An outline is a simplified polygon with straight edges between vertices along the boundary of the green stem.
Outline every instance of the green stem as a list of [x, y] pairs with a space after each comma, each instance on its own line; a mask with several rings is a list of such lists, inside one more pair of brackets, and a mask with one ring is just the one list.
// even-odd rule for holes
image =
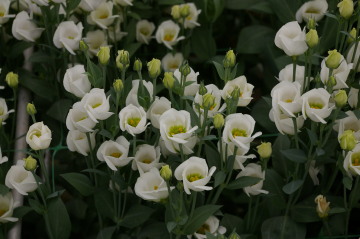
[[182, 163], [183, 162], [185, 161], [185, 156], [183, 150], [183, 145], [181, 144], [179, 144], [180, 151]]
[[247, 218], [246, 227], [247, 232], [249, 232], [250, 225], [250, 221], [252, 217], [251, 214], [252, 216], [252, 196], [250, 196], [249, 199], [248, 210], [248, 214]]
[[[93, 169], [95, 169], [95, 159], [93, 153], [91, 141], [90, 137], [90, 133], [87, 132], [86, 135], [90, 150], [90, 162], [92, 166]], [[95, 186], [97, 186], [98, 185], [97, 176], [95, 172], [93, 172], [93, 176], [95, 180]]]
[[298, 133], [297, 124], [297, 122], [296, 117], [292, 117], [292, 119], [294, 127], [294, 136], [296, 148], [299, 149]]
[[195, 196], [192, 197], [192, 203], [191, 210], [189, 216], [190, 214], [189, 218], [192, 218], [194, 213], [195, 208], [197, 199], [197, 193], [198, 192], [194, 191], [191, 193]]
[[327, 219], [325, 219], [324, 218], [323, 223], [326, 229], [328, 235], [331, 236], [332, 236], [331, 230], [328, 223]]
[[296, 76], [296, 69], [297, 57], [295, 56], [292, 57], [293, 63], [293, 79], [292, 77], [293, 82], [295, 82]]
[[50, 192], [51, 191], [50, 184], [49, 176], [47, 170], [44, 160], [43, 154], [44, 156], [44, 151], [42, 150], [39, 151], [38, 152], [38, 156], [39, 160], [42, 173], [45, 179], [45, 184], [47, 188], [48, 188]]

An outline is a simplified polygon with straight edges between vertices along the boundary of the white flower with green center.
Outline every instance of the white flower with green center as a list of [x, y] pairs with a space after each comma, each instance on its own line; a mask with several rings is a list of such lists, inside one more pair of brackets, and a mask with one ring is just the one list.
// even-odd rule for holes
[[328, 9], [328, 4], [326, 0], [313, 0], [305, 3], [297, 10], [296, 15], [296, 20], [300, 23], [302, 23], [303, 19], [307, 23], [310, 18], [315, 20], [317, 22], [321, 20], [324, 16], [326, 12]]
[[156, 39], [159, 44], [163, 44], [168, 48], [171, 50], [174, 48], [171, 48], [181, 40], [185, 39], [185, 37], [183, 36], [178, 36], [180, 29], [179, 25], [178, 25], [171, 20], [169, 20], [162, 22], [158, 27], [158, 28], [156, 32]]
[[129, 105], [123, 108], [119, 113], [119, 120], [120, 128], [122, 131], [126, 131], [133, 136], [140, 133], [144, 132], [149, 124], [146, 123], [146, 113], [143, 108], [144, 107], [137, 107], [132, 104], [129, 104]]
[[232, 114], [227, 116], [225, 120], [225, 126], [223, 132], [223, 142], [228, 143], [234, 143], [238, 147], [245, 151], [249, 149], [249, 145], [254, 139], [262, 134], [261, 132], [253, 133], [255, 125], [255, 121], [250, 115], [239, 113], [235, 113], [237, 114]]
[[159, 146], [155, 148], [154, 146], [146, 144], [144, 144], [137, 147], [133, 162], [132, 163], [132, 169], [134, 170], [138, 170], [140, 174], [142, 174], [146, 172], [149, 172], [154, 167], [158, 169], [163, 165], [163, 163], [159, 163], [160, 157], [160, 148]]
[[330, 94], [323, 88], [316, 88], [318, 89], [313, 89], [307, 92], [301, 96], [302, 102], [302, 112], [304, 119], [310, 118], [311, 120], [316, 122], [320, 122], [324, 124], [326, 123], [325, 118], [326, 118], [330, 115], [332, 110], [335, 106], [335, 105], [329, 103], [330, 98]]
[[247, 176], [259, 178], [261, 179], [257, 184], [250, 186], [246, 187], [243, 189], [246, 194], [250, 197], [250, 195], [257, 195], [261, 193], [268, 194], [268, 191], [264, 190], [262, 190], [263, 184], [264, 179], [265, 181], [265, 171], [262, 171], [261, 166], [253, 163], [251, 163], [247, 165], [244, 170], [243, 170], [238, 174], [236, 178]]
[[[187, 29], [191, 29], [201, 25], [198, 22], [198, 17], [201, 12], [202, 11], [197, 9], [195, 4], [193, 3], [187, 3], [185, 4], [181, 4], [180, 7], [181, 8], [185, 5], [187, 5], [189, 8], [189, 15], [185, 18], [184, 27]], [[182, 18], [179, 18], [179, 22], [182, 23]]]
[[63, 83], [65, 90], [71, 93], [80, 98], [82, 98], [85, 94], [89, 92], [91, 88], [91, 84], [86, 73], [84, 65], [74, 65], [76, 66], [67, 69], [65, 74], [64, 76]]
[[[140, 107], [140, 105], [138, 101], [138, 92], [140, 80], [137, 79], [132, 81], [132, 88], [128, 94], [126, 98], [126, 105], [132, 104], [137, 107]], [[143, 80], [143, 84], [144, 90], [146, 89], [149, 93], [150, 99], [148, 100], [152, 101], [153, 95], [153, 91], [154, 91], [152, 82]]]
[[[187, 96], [195, 96], [198, 90], [199, 86], [197, 79], [199, 75], [199, 72], [195, 72], [190, 66], [190, 74], [186, 76], [185, 82], [186, 86], [185, 85], [184, 95]], [[181, 81], [181, 74], [179, 70], [180, 69], [176, 69], [173, 74], [175, 78], [179, 83], [180, 85]]]
[[[207, 238], [206, 233], [209, 233], [214, 236], [221, 234], [221, 235], [226, 233], [226, 228], [222, 226], [220, 226], [220, 222], [219, 219], [214, 216], [210, 216], [204, 223], [201, 227], [197, 229], [195, 233], [192, 235], [197, 239], [205, 239]], [[192, 238], [190, 234], [187, 239]]]
[[97, 158], [101, 161], [105, 161], [105, 162], [110, 169], [114, 171], [117, 171], [117, 167], [122, 167], [128, 164], [132, 159], [131, 157], [128, 157], [128, 155], [130, 144], [128, 140], [125, 137], [121, 136], [116, 139], [116, 141], [111, 141], [111, 140], [103, 142], [100, 146], [97, 152]]
[[150, 22], [147, 20], [141, 20], [137, 22], [136, 27], [136, 40], [141, 43], [148, 44], [149, 44], [150, 41], [152, 37], [152, 35], [155, 29], [155, 27], [154, 23]]
[[47, 149], [50, 145], [52, 138], [52, 134], [49, 128], [41, 122], [37, 122], [30, 126], [28, 131], [26, 135], [26, 141], [29, 146], [34, 150], [36, 150]]
[[180, 152], [180, 144], [184, 154], [189, 154], [193, 152], [192, 149], [196, 143], [196, 136], [193, 135], [198, 126], [191, 127], [191, 122], [190, 113], [184, 110], [178, 111], [171, 108], [165, 112], [161, 115], [159, 121], [160, 129], [160, 133], [166, 147], [169, 151], [176, 154]]
[[30, 42], [35, 42], [40, 36], [44, 30], [43, 28], [38, 28], [37, 26], [32, 20], [29, 16], [27, 12], [23, 11], [19, 13], [18, 13], [15, 18], [12, 27], [12, 33], [15, 38], [19, 40], [22, 40]]
[[163, 97], [159, 98], [160, 97], [156, 97], [154, 102], [152, 103], [147, 112], [147, 117], [151, 122], [152, 126], [153, 126], [158, 129], [160, 128], [159, 120], [162, 114], [171, 108], [171, 103], [167, 98]]
[[165, 72], [169, 72], [169, 71], [173, 72], [178, 69], [179, 69], [181, 65], [184, 60], [183, 54], [182, 53], [178, 53], [172, 54], [171, 52], [169, 53], [168, 53], [162, 58], [161, 63], [163, 68]]
[[105, 2], [105, 0], [81, 0], [80, 4], [79, 5], [80, 8], [85, 11], [88, 12], [92, 11], [98, 8], [98, 6]]
[[18, 218], [12, 217], [13, 215], [14, 208], [18, 206], [18, 203], [14, 202], [14, 200], [11, 192], [6, 193], [8, 194], [2, 195], [0, 193], [0, 223], [14, 222], [18, 221]]
[[3, 125], [5, 125], [5, 121], [8, 117], [10, 113], [14, 112], [14, 110], [8, 110], [8, 108], [6, 102], [4, 98], [0, 98], [0, 123], [1, 121]]
[[[293, 82], [293, 64], [288, 64], [290, 65], [285, 66], [279, 73], [278, 81], [282, 82], [283, 81]], [[295, 80], [297, 82], [301, 85], [301, 90], [304, 84], [304, 81], [305, 67], [300, 65], [296, 65]]]
[[0, 25], [1, 25], [7, 22], [9, 19], [10, 18], [14, 17], [16, 15], [8, 15], [8, 13], [11, 1], [9, 0], [3, 0], [1, 1], [0, 2]]
[[96, 31], [91, 31], [87, 32], [86, 37], [84, 40], [88, 46], [89, 48], [88, 50], [91, 56], [96, 56], [102, 46], [108, 46], [108, 44], [106, 36], [104, 31], [102, 30], [94, 30]]
[[[348, 64], [344, 58], [345, 57], [341, 56], [341, 62], [338, 68], [332, 70], [332, 76], [336, 79], [336, 83], [333, 87], [334, 90], [346, 88], [348, 88], [348, 86], [346, 83], [349, 74], [351, 69], [353, 68], [353, 64], [352, 63]], [[329, 69], [330, 68], [326, 67], [326, 63], [325, 63], [327, 58], [326, 58], [322, 61], [321, 65], [320, 78], [322, 82], [326, 85], [326, 84], [329, 79]]]
[[[150, 201], [159, 202], [164, 199], [168, 198], [169, 193], [167, 187], [167, 185], [165, 181], [160, 175], [159, 170], [156, 168], [152, 168], [150, 171], [140, 175], [135, 184], [134, 189], [136, 195], [145, 200]], [[171, 190], [175, 187], [170, 187], [170, 191]]]
[[[275, 122], [275, 124], [279, 132], [284, 135], [286, 134], [293, 135], [295, 134], [294, 126], [292, 118], [284, 114], [279, 111], [275, 111], [274, 109], [271, 109], [269, 113], [269, 117], [271, 121]], [[297, 127], [297, 132], [302, 127], [304, 123], [304, 118], [301, 116], [303, 115], [300, 115], [296, 117]]]
[[[86, 134], [78, 130], [70, 130], [68, 133], [66, 141], [68, 147], [70, 151], [77, 152], [85, 156], [87, 156], [90, 151], [90, 147]], [[90, 133], [90, 136], [91, 148], [94, 149], [96, 144], [95, 137], [95, 133], [97, 132], [93, 131], [95, 132]]]
[[110, 108], [109, 99], [110, 96], [106, 97], [106, 93], [105, 95], [104, 89], [94, 88], [89, 92], [89, 93], [85, 94], [81, 101], [81, 105], [82, 105], [89, 116], [93, 121], [97, 122], [97, 120], [104, 120], [108, 118], [112, 115], [113, 115], [113, 112], [109, 112]]
[[343, 166], [345, 170], [348, 174], [349, 176], [353, 175], [354, 176], [359, 176], [360, 174], [360, 143], [358, 143], [353, 150], [348, 152], [344, 160]]
[[72, 21], [64, 21], [66, 22], [61, 22], [57, 28], [54, 34], [53, 41], [54, 45], [58, 48], [64, 48], [68, 51], [73, 55], [76, 55], [74, 51], [79, 49], [79, 43], [82, 37], [82, 33], [83, 27], [82, 23], [80, 21], [77, 25]]
[[253, 98], [252, 99], [252, 94], [254, 86], [248, 83], [247, 84], [247, 80], [245, 76], [240, 76], [228, 82], [227, 82], [222, 91], [222, 98], [225, 100], [231, 97], [233, 91], [237, 88], [240, 90], [240, 95], [238, 101], [237, 106], [241, 106], [243, 107], [248, 105]]
[[66, 125], [69, 131], [70, 130], [78, 130], [84, 133], [93, 131], [93, 129], [97, 123], [97, 121], [92, 120], [87, 113], [80, 102], [78, 102], [74, 104], [72, 109], [70, 109], [66, 119]]
[[106, 30], [109, 25], [113, 24], [114, 20], [119, 16], [117, 15], [113, 15], [113, 2], [109, 1], [110, 2], [104, 2], [102, 3], [88, 15], [87, 20], [88, 23], [92, 25], [97, 25], [101, 28]]
[[272, 102], [272, 106], [274, 110], [278, 113], [280, 112], [280, 113], [284, 114], [289, 117], [295, 117], [295, 114], [301, 112], [301, 106], [300, 90], [301, 86], [298, 82], [294, 82], [282, 81], [273, 88], [271, 92]]
[[183, 182], [185, 192], [188, 194], [191, 194], [190, 190], [197, 191], [212, 190], [212, 187], [208, 186], [205, 186], [210, 180], [212, 176], [216, 169], [215, 165], [209, 169], [205, 159], [193, 156], [188, 159], [178, 166], [175, 171], [174, 175], [176, 179]]
[[334, 130], [338, 132], [338, 140], [339, 140], [341, 135], [347, 130], [352, 130], [354, 133], [355, 138], [359, 141], [360, 141], [360, 122], [356, 115], [355, 115], [353, 111], [348, 111], [344, 113], [346, 113], [347, 117], [341, 119], [336, 121], [336, 123], [333, 128], [334, 128]]
[[23, 195], [28, 195], [28, 192], [32, 192], [36, 190], [37, 188], [37, 184], [32, 172], [26, 170], [23, 165], [24, 161], [20, 159], [19, 164], [11, 166], [11, 167], [7, 173], [6, 176], [5, 180], [5, 184], [8, 188], [17, 190], [17, 192]]

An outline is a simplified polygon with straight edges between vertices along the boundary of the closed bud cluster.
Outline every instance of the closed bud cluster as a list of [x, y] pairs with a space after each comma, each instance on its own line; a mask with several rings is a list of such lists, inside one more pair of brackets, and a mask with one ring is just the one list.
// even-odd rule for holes
[[171, 179], [172, 175], [172, 171], [170, 167], [168, 166], [170, 165], [166, 165], [162, 166], [162, 167], [160, 171], [160, 175], [164, 180], [169, 181]]
[[199, 94], [203, 96], [204, 95], [207, 93], [207, 90], [203, 82], [203, 80], [200, 84], [199, 90]]
[[180, 6], [178, 5], [174, 5], [173, 7], [172, 5], [171, 12], [171, 16], [175, 19], [173, 20], [178, 20], [180, 17]]
[[352, 16], [354, 9], [354, 5], [353, 0], [342, 0], [342, 1], [338, 3], [337, 8], [338, 6], [339, 10], [341, 16], [346, 19]]
[[180, 8], [180, 16], [183, 18], [185, 18], [189, 16], [190, 14], [190, 6], [187, 4], [183, 4]]
[[82, 51], [87, 51], [89, 48], [87, 44], [86, 44], [84, 40], [80, 40], [79, 45], [79, 49]]
[[130, 61], [129, 56], [129, 52], [124, 50], [120, 50], [119, 52], [118, 50], [118, 56], [116, 58], [116, 64], [118, 68], [122, 71], [127, 69], [129, 67]]
[[326, 197], [323, 196], [323, 195], [319, 195], [315, 198], [315, 202], [317, 205], [316, 210], [320, 218], [324, 218], [328, 217], [328, 214], [330, 209], [329, 204], [330, 206], [330, 202], [327, 202]]
[[330, 76], [327, 82], [326, 83], [328, 87], [332, 87], [336, 85], [337, 83], [337, 82], [334, 76]]
[[356, 38], [357, 32], [355, 28], [352, 28], [352, 29], [349, 33], [351, 37], [348, 37], [347, 42], [350, 43], [354, 42], [354, 41]]
[[335, 49], [331, 51], [328, 51], [328, 55], [329, 54], [325, 61], [327, 67], [331, 69], [337, 69], [339, 67], [342, 55], [341, 57], [341, 54]]
[[203, 98], [203, 108], [210, 109], [215, 103], [215, 97], [210, 93], [208, 93], [204, 95]]
[[221, 129], [224, 125], [225, 119], [224, 121], [224, 116], [221, 114], [219, 113], [215, 115], [213, 119], [213, 123], [215, 128], [217, 129]]
[[269, 142], [265, 142], [261, 143], [258, 147], [257, 145], [257, 151], [261, 158], [263, 159], [267, 159], [271, 157], [272, 153], [272, 144]]
[[340, 143], [340, 147], [344, 150], [351, 151], [356, 146], [357, 142], [356, 138], [355, 137], [354, 132], [351, 130], [346, 130], [339, 138]]
[[182, 75], [186, 77], [186, 76], [190, 74], [191, 70], [187, 62], [188, 61], [184, 61], [179, 70]]
[[138, 72], [139, 71], [143, 70], [142, 69], [142, 63], [140, 59], [136, 59], [133, 66], [133, 70]]
[[307, 27], [310, 31], [310, 29], [315, 29], [316, 27], [316, 21], [312, 18], [311, 18], [308, 20]]

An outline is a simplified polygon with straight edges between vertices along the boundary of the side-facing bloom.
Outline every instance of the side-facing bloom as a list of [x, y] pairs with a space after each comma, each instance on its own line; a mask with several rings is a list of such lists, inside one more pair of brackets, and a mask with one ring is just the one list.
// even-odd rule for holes
[[97, 152], [97, 158], [101, 161], [105, 161], [107, 165], [111, 170], [116, 171], [117, 171], [117, 167], [121, 167], [126, 165], [133, 159], [130, 157], [128, 157], [129, 148], [130, 144], [128, 140], [125, 137], [121, 136], [116, 139], [116, 141], [111, 141], [111, 140], [103, 142], [100, 146]]
[[101, 30], [94, 30], [96, 31], [91, 31], [87, 32], [86, 37], [84, 40], [88, 46], [89, 48], [88, 50], [91, 56], [96, 56], [102, 46], [106, 46], [108, 45], [105, 33]]
[[8, 117], [10, 113], [14, 112], [14, 110], [8, 110], [8, 108], [6, 102], [4, 98], [0, 98], [0, 122], [2, 122], [2, 124], [5, 124], [5, 121]]
[[275, 37], [275, 45], [279, 48], [283, 50], [288, 56], [295, 56], [302, 55], [308, 48], [307, 44], [306, 43], [306, 36], [305, 32], [301, 30], [300, 26], [297, 21], [294, 21], [287, 23], [278, 30]]
[[[279, 73], [279, 75], [278, 79], [280, 82], [285, 81], [292, 82], [294, 81], [293, 76], [293, 64], [289, 64], [283, 68]], [[301, 87], [301, 89], [304, 85], [305, 66], [296, 65], [295, 74], [295, 81], [300, 83]]]
[[212, 190], [212, 187], [208, 186], [205, 186], [210, 180], [212, 176], [216, 169], [215, 165], [209, 169], [205, 159], [193, 156], [188, 159], [181, 164], [177, 167], [174, 173], [175, 179], [183, 181], [184, 189], [187, 194], [191, 194], [190, 190], [197, 191]]
[[163, 44], [168, 48], [171, 50], [174, 49], [171, 47], [181, 40], [185, 39], [184, 35], [179, 37], [178, 35], [180, 31], [180, 27], [175, 23], [171, 20], [168, 20], [163, 22], [158, 26], [158, 28], [156, 32], [156, 39], [159, 44]]
[[143, 108], [144, 107], [137, 107], [131, 104], [130, 104], [125, 107], [119, 112], [119, 120], [120, 128], [122, 131], [126, 131], [133, 136], [134, 136], [141, 133], [145, 131], [148, 125], [147, 123], [146, 125], [146, 113]]
[[295, 82], [282, 81], [273, 88], [271, 92], [272, 102], [272, 106], [274, 110], [278, 113], [282, 113], [289, 117], [295, 117], [295, 113], [301, 112], [301, 108], [302, 104], [300, 96], [301, 92], [300, 91], [301, 87], [299, 83], [295, 81]]
[[115, 3], [123, 7], [130, 6], [134, 5], [132, 4], [133, 0], [114, 0]]
[[237, 106], [247, 106], [253, 98], [251, 97], [253, 90], [254, 86], [251, 84], [247, 83], [247, 80], [245, 76], [240, 76], [228, 82], [227, 82], [224, 87], [222, 91], [222, 98], [225, 100], [231, 97], [233, 91], [237, 88], [240, 90], [240, 95], [238, 101]]
[[161, 153], [160, 152], [160, 148], [159, 146], [155, 147], [151, 145], [145, 144], [138, 146], [132, 163], [132, 169], [135, 170], [139, 170], [140, 174], [142, 174], [148, 172], [153, 168], [155, 168], [159, 169], [163, 164], [159, 162]]
[[[126, 98], [126, 105], [128, 105], [132, 104], [137, 107], [140, 107], [140, 105], [138, 101], [138, 92], [140, 81], [141, 80], [133, 80], [132, 83], [132, 88], [128, 94]], [[143, 86], [145, 91], [145, 89], [148, 91], [150, 98], [149, 100], [152, 101], [153, 94], [153, 90], [154, 91], [152, 82], [143, 80]]]
[[18, 218], [13, 217], [13, 213], [14, 209], [17, 205], [17, 204], [14, 200], [11, 192], [6, 193], [8, 194], [2, 195], [0, 193], [0, 223], [14, 222], [18, 221]]
[[[356, 46], [356, 44], [353, 44], [347, 54], [346, 61], [349, 63], [353, 63], [354, 70], [357, 72], [360, 72], [360, 65], [359, 63], [357, 69], [356, 67], [358, 60], [359, 62], [360, 54], [360, 44], [357, 44], [357, 47]], [[356, 47], [356, 51], [355, 48], [355, 46]], [[355, 50], [355, 54], [354, 52]]]
[[116, 17], [118, 17], [117, 15], [113, 15], [113, 2], [111, 1], [107, 1], [109, 2], [104, 2], [102, 3], [95, 9], [89, 14], [87, 19], [88, 23], [93, 25], [97, 25], [103, 29], [107, 29], [107, 27], [113, 23]]
[[43, 28], [38, 28], [36, 24], [31, 20], [27, 12], [23, 11], [19, 13], [18, 13], [15, 18], [12, 27], [12, 33], [14, 37], [18, 40], [22, 40], [30, 42], [33, 42], [39, 38], [41, 34], [44, 30]]
[[[186, 96], [194, 96], [198, 90], [199, 86], [197, 79], [199, 75], [199, 72], [195, 72], [190, 66], [190, 73], [186, 76], [185, 83], [186, 84], [184, 94]], [[173, 75], [178, 82], [180, 83], [181, 81], [181, 74], [179, 70], [180, 69], [176, 69]]]
[[359, 89], [354, 88], [350, 88], [350, 89], [348, 97], [348, 102], [350, 106], [350, 107], [355, 108], [356, 108], [358, 103], [359, 97], [358, 98]]
[[349, 130], [353, 131], [355, 137], [359, 142], [360, 140], [360, 122], [356, 116], [353, 111], [348, 111], [344, 113], [348, 116], [339, 120], [335, 121], [336, 123], [333, 128], [334, 128], [334, 130], [338, 132], [338, 140], [342, 134], [347, 130]]
[[270, 120], [274, 122], [278, 130], [281, 134], [286, 135], [284, 134], [294, 135], [297, 130], [297, 133], [301, 127], [302, 129], [302, 127], [304, 123], [304, 119], [302, 115], [297, 116], [296, 119], [296, 123], [297, 128], [295, 132], [294, 124], [292, 118], [288, 116], [280, 111], [277, 111], [273, 109], [271, 109], [269, 113], [269, 116]]
[[65, 21], [60, 23], [56, 30], [54, 34], [53, 41], [54, 45], [58, 48], [64, 48], [68, 51], [73, 55], [75, 55], [74, 51], [79, 49], [79, 43], [81, 39], [82, 35], [83, 26], [81, 22], [80, 21], [77, 25], [72, 21]]
[[106, 95], [104, 91], [104, 89], [94, 88], [90, 91], [91, 92], [85, 94], [80, 103], [85, 110], [93, 121], [97, 122], [97, 120], [104, 120], [108, 118], [113, 114], [110, 110], [109, 98], [110, 96], [106, 97]]
[[[86, 134], [78, 130], [70, 130], [68, 133], [66, 141], [68, 147], [70, 151], [77, 152], [85, 156], [87, 156], [90, 151], [90, 147]], [[96, 144], [95, 139], [95, 132], [90, 133], [90, 137], [91, 149], [94, 149]]]
[[[184, 27], [190, 29], [197, 27], [195, 26], [200, 26], [200, 24], [198, 22], [198, 17], [201, 12], [201, 10], [198, 10], [195, 5], [194, 3], [188, 3], [180, 5], [180, 8], [184, 7], [184, 5], [187, 5], [188, 7], [189, 13], [186, 17], [184, 23]], [[182, 22], [182, 18], [178, 19]]]
[[33, 150], [37, 150], [46, 149], [48, 148], [51, 142], [52, 138], [52, 134], [49, 128], [41, 122], [37, 122], [30, 126], [26, 136], [26, 141]]
[[[336, 81], [336, 85], [332, 86], [334, 90], [339, 89], [348, 88], [348, 86], [346, 83], [349, 74], [351, 69], [353, 68], [353, 64], [352, 63], [348, 64], [344, 58], [345, 57], [341, 56], [340, 65], [335, 69], [333, 69], [332, 74]], [[326, 84], [330, 76], [329, 75], [329, 69], [326, 65], [325, 63], [326, 59], [324, 59], [321, 64], [320, 78], [323, 83]]]
[[80, 98], [82, 98], [85, 94], [89, 92], [91, 88], [91, 84], [86, 73], [84, 65], [74, 65], [76, 66], [67, 69], [64, 76], [63, 83], [65, 90], [71, 93]]
[[[244, 170], [244, 168], [245, 168], [243, 164], [248, 160], [246, 159], [251, 159], [256, 158], [256, 155], [252, 154], [246, 155], [248, 152], [250, 148], [250, 144], [248, 144], [248, 148], [242, 148], [238, 147], [233, 143], [229, 142], [229, 143], [222, 142], [222, 146], [223, 158], [224, 161], [227, 160], [226, 155], [227, 157], [231, 156], [235, 154], [235, 159], [233, 167], [233, 169], [239, 169]], [[219, 141], [217, 146], [219, 151], [220, 153], [220, 143]], [[236, 148], [236, 153], [235, 151]]]
[[[207, 238], [206, 233], [210, 233], [212, 235], [216, 236], [220, 234], [221, 235], [226, 233], [226, 228], [222, 226], [220, 226], [220, 222], [218, 218], [214, 216], [210, 216], [204, 223], [201, 227], [197, 229], [195, 233], [192, 235], [197, 239], [205, 239]], [[193, 238], [190, 236], [188, 236], [188, 239]]]
[[296, 19], [300, 24], [304, 19], [305, 23], [309, 21], [309, 19], [313, 19], [317, 22], [321, 20], [324, 16], [325, 14], [328, 9], [328, 4], [326, 0], [314, 0], [306, 2], [297, 10], [296, 15]]
[[326, 197], [322, 196], [324, 195], [319, 195], [315, 198], [315, 202], [317, 205], [316, 210], [320, 218], [326, 218], [328, 215], [330, 209], [329, 204], [330, 206], [330, 202], [327, 202]]
[[14, 15], [10, 15], [8, 14], [11, 1], [9, 0], [2, 0], [0, 3], [0, 25], [1, 25], [7, 22], [9, 19], [10, 18], [14, 17]]
[[147, 20], [142, 20], [136, 23], [136, 40], [141, 43], [149, 44], [150, 41], [152, 37], [152, 35], [155, 29], [155, 27], [154, 23], [150, 22]]
[[153, 126], [158, 129], [160, 128], [160, 124], [159, 121], [162, 114], [171, 108], [171, 103], [167, 98], [163, 97], [159, 98], [160, 97], [156, 97], [154, 101], [149, 108], [147, 112], [147, 117], [151, 122], [152, 126]]
[[360, 174], [360, 143], [358, 143], [353, 150], [348, 152], [344, 160], [343, 166], [345, 170], [348, 174], [349, 176], [353, 175], [354, 176], [359, 176]]
[[66, 120], [66, 125], [68, 130], [78, 130], [85, 133], [88, 132], [92, 132], [94, 128], [98, 121], [94, 121], [91, 117], [90, 118], [87, 112], [79, 101], [73, 105], [72, 109], [69, 110]]
[[92, 11], [98, 8], [98, 6], [105, 2], [107, 0], [81, 0], [80, 4], [79, 5], [80, 8], [85, 11], [88, 12]]
[[32, 192], [36, 190], [37, 188], [37, 184], [32, 172], [26, 170], [22, 164], [12, 165], [11, 167], [7, 173], [6, 176], [5, 180], [5, 184], [8, 188], [17, 190], [20, 194], [24, 195], [28, 195], [28, 192]]
[[269, 192], [267, 191], [262, 189], [263, 185], [263, 181], [265, 180], [265, 172], [263, 171], [262, 170], [260, 165], [252, 163], [251, 163], [247, 165], [244, 170], [243, 170], [238, 174], [236, 178], [237, 178], [245, 176], [256, 177], [261, 179], [257, 184], [250, 186], [246, 187], [243, 189], [246, 194], [250, 197], [250, 195], [257, 195], [261, 193], [267, 194]]
[[324, 124], [326, 123], [325, 118], [329, 116], [332, 110], [332, 109], [336, 106], [329, 103], [330, 95], [324, 88], [320, 88], [316, 89], [313, 89], [307, 92], [301, 96], [302, 102], [302, 114], [304, 118], [305, 119], [310, 118], [311, 120], [316, 122], [320, 122]]
[[161, 63], [163, 68], [165, 72], [171, 71], [172, 72], [173, 72], [178, 69], [179, 69], [184, 59], [183, 55], [184, 54], [180, 53], [171, 54], [173, 53], [168, 53], [162, 58]]

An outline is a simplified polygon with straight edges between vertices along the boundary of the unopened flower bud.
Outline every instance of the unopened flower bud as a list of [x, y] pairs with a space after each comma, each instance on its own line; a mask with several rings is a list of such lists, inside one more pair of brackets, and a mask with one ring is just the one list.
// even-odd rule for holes
[[335, 95], [334, 99], [336, 104], [336, 107], [341, 108], [346, 105], [348, 98], [347, 94], [345, 90], [339, 90]]
[[356, 146], [357, 142], [356, 138], [355, 137], [354, 132], [351, 130], [346, 130], [339, 138], [340, 143], [340, 147], [344, 150], [351, 151]]
[[215, 115], [213, 119], [213, 123], [215, 128], [217, 129], [221, 129], [224, 125], [224, 116], [221, 114], [219, 113]]
[[327, 202], [325, 197], [323, 195], [319, 195], [315, 198], [315, 202], [317, 205], [316, 210], [320, 218], [326, 218], [328, 215], [330, 209], [329, 204], [330, 206], [330, 202]]
[[118, 50], [118, 56], [116, 58], [116, 64], [118, 68], [122, 71], [127, 69], [130, 63], [129, 54], [129, 52], [124, 50], [120, 50], [119, 52]]
[[174, 5], [173, 7], [172, 5], [171, 12], [171, 16], [176, 20], [180, 18], [180, 6], [178, 5]]
[[272, 153], [272, 144], [269, 142], [262, 142], [261, 144], [257, 146], [257, 151], [261, 158], [263, 159], [267, 159], [271, 157]]
[[352, 29], [349, 33], [351, 37], [348, 37], [347, 42], [350, 43], [354, 42], [354, 41], [356, 38], [357, 32], [355, 28], [352, 28]]
[[207, 90], [203, 82], [203, 80], [200, 84], [199, 89], [199, 94], [203, 96], [204, 95], [207, 93]]
[[241, 238], [236, 232], [232, 232], [228, 238], [229, 239], [241, 239]]
[[174, 85], [175, 80], [173, 76], [173, 72], [165, 72], [164, 75], [163, 83], [165, 87], [165, 88], [170, 89], [172, 89]]
[[183, 18], [185, 18], [189, 16], [190, 12], [190, 6], [187, 4], [185, 4], [181, 6], [180, 11], [180, 16]]
[[133, 70], [137, 72], [142, 70], [142, 63], [140, 59], [136, 59], [133, 66]]
[[80, 40], [79, 45], [79, 49], [82, 51], [87, 51], [89, 48], [87, 44], [86, 44], [84, 40]]
[[162, 166], [162, 167], [160, 171], [160, 175], [164, 180], [169, 181], [171, 179], [172, 175], [172, 171], [169, 166], [170, 165], [166, 165]]
[[310, 29], [315, 29], [316, 27], [316, 20], [315, 22], [314, 18], [311, 18], [308, 20], [307, 27], [310, 31]]
[[233, 51], [234, 50], [229, 50], [226, 54], [224, 60], [223, 59], [223, 64], [224, 68], [231, 68], [235, 66], [236, 61], [236, 57]]
[[327, 67], [331, 69], [335, 69], [339, 67], [341, 59], [341, 54], [335, 49], [331, 51], [328, 51], [328, 55], [329, 54], [325, 61]]
[[116, 93], [117, 93], [121, 92], [123, 88], [124, 88], [123, 83], [121, 79], [116, 79], [113, 84], [113, 87]]
[[240, 96], [240, 90], [237, 86], [232, 92], [231, 94], [231, 98], [237, 102]]
[[210, 109], [211, 111], [211, 107], [212, 109], [215, 103], [215, 96], [214, 96], [210, 93], [208, 93], [204, 95], [203, 98], [203, 108]]
[[316, 46], [318, 44], [319, 40], [318, 34], [316, 30], [314, 29], [310, 29], [308, 33], [306, 35], [306, 42], [309, 47], [312, 48]]
[[101, 64], [104, 65], [108, 64], [110, 57], [110, 48], [107, 46], [101, 46], [99, 52], [97, 54], [98, 59]]
[[17, 88], [18, 84], [18, 74], [11, 72], [10, 72], [6, 75], [6, 79], [5, 80], [10, 87], [13, 88]]
[[191, 70], [189, 66], [187, 61], [184, 61], [182, 65], [181, 65], [179, 70], [182, 75], [186, 77], [186, 76], [190, 74]]
[[24, 168], [29, 171], [34, 171], [37, 167], [37, 160], [32, 157], [33, 156], [29, 156], [26, 158], [24, 158]]
[[338, 3], [337, 8], [338, 6], [339, 10], [341, 16], [346, 19], [352, 16], [354, 9], [354, 5], [353, 0], [342, 0], [342, 1]]
[[160, 75], [161, 71], [161, 61], [158, 59], [154, 58], [149, 62], [147, 64], [148, 71], [150, 78], [154, 79], [158, 77]]
[[334, 76], [330, 76], [327, 82], [326, 83], [328, 87], [332, 87], [336, 85], [337, 83], [336, 78]]
[[30, 115], [34, 115], [37, 113], [36, 106], [35, 108], [34, 104], [30, 103], [28, 103], [26, 109], [28, 114]]

